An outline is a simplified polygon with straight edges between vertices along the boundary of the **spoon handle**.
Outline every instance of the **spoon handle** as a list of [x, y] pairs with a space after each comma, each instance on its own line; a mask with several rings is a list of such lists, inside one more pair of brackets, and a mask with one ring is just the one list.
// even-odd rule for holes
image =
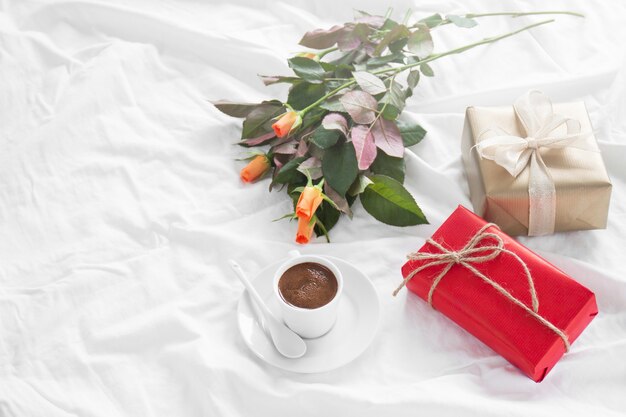
[[256, 305], [262, 310], [263, 315], [265, 315], [269, 318], [273, 317], [272, 313], [269, 309], [264, 301], [258, 293], [255, 288], [247, 277], [238, 263], [233, 260], [229, 260], [230, 265], [233, 270], [244, 285], [248, 291]]

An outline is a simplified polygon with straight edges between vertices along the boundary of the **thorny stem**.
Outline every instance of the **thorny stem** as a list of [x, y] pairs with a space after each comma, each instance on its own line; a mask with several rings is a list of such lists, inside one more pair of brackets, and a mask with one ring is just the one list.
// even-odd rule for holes
[[[509, 16], [515, 18], [524, 16], [543, 15], [567, 15], [579, 17], [584, 18], [585, 16], [581, 13], [566, 11], [542, 11], [538, 12], [505, 12], [483, 13], [469, 13], [462, 16], [470, 19], [483, 17], [504, 16]], [[448, 19], [444, 19], [438, 26], [440, 26], [453, 23]], [[412, 26], [412, 28], [416, 28], [418, 26], [423, 23], [419, 22]]]
[[[538, 26], [554, 22], [554, 18], [532, 24], [511, 32], [493, 37], [489, 37], [477, 42], [465, 45], [442, 53], [430, 55], [431, 56], [413, 63], [391, 68], [384, 68], [371, 73], [376, 75], [390, 72], [396, 74], [410, 68], [433, 61], [442, 57], [463, 52], [478, 46], [492, 43], [505, 38], [510, 37], [522, 32]], [[300, 111], [302, 117], [308, 111], [322, 103], [342, 90], [356, 83], [356, 79], [352, 78], [345, 83], [339, 86]]]
[[538, 26], [554, 22], [554, 19], [550, 19], [532, 24], [511, 32], [502, 35], [486, 38], [480, 41], [457, 48], [441, 53], [432, 55], [422, 60], [409, 64], [403, 65], [399, 67], [387, 68], [371, 72], [374, 74], [380, 74], [388, 72], [398, 73], [410, 68], [433, 61], [442, 57], [463, 52], [478, 46], [492, 43], [505, 38], [513, 36], [519, 33]]
[[470, 13], [465, 15], [465, 17], [470, 18], [482, 17], [495, 16], [506, 16], [517, 17], [533, 15], [553, 15], [557, 14], [564, 15], [569, 15], [579, 17], [585, 17], [583, 14], [575, 12], [567, 11], [541, 11], [539, 12], [506, 12], [484, 13]]

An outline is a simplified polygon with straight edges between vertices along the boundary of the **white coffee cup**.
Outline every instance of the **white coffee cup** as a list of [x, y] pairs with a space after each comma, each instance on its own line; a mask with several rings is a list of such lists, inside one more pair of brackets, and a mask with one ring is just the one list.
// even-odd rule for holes
[[[276, 270], [273, 283], [274, 293], [279, 302], [282, 318], [286, 325], [303, 338], [316, 338], [325, 334], [332, 328], [336, 321], [338, 308], [343, 287], [343, 278], [341, 272], [337, 266], [324, 257], [313, 255], [302, 255], [297, 251], [290, 251], [290, 259], [285, 262]], [[326, 304], [315, 309], [302, 308], [292, 305], [286, 302], [281, 295], [278, 284], [282, 275], [291, 267], [306, 262], [311, 262], [320, 264], [326, 267], [335, 275], [337, 282], [337, 291], [333, 299]]]

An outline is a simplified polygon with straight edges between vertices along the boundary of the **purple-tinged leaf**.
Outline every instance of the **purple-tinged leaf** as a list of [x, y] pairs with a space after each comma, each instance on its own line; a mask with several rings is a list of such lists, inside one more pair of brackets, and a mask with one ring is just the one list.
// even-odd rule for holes
[[293, 83], [301, 80], [300, 79], [299, 77], [281, 76], [272, 76], [258, 75], [261, 79], [265, 86], [266, 86], [279, 83]]
[[385, 22], [385, 18], [382, 16], [368, 15], [364, 15], [354, 20], [357, 22], [366, 24], [371, 27], [374, 28], [378, 29], [378, 28], [382, 27]]
[[341, 195], [326, 183], [324, 185], [324, 193], [330, 200], [334, 202], [337, 207], [342, 212], [346, 214], [352, 219], [352, 212], [348, 203], [345, 197]]
[[361, 48], [364, 53], [371, 57], [375, 55], [374, 54], [377, 45], [375, 43], [371, 42], [367, 41], [369, 42], [364, 43]]
[[248, 146], [257, 146], [262, 144], [276, 137], [275, 132], [270, 132], [262, 135], [255, 138], [247, 139], [241, 141], [240, 144]]
[[347, 136], [348, 126], [347, 122], [344, 116], [338, 113], [330, 113], [323, 118], [322, 125], [326, 130], [340, 130], [343, 134]]
[[295, 141], [291, 141], [274, 147], [272, 150], [275, 154], [282, 154], [289, 155], [296, 154], [297, 150], [296, 149], [296, 143]]
[[400, 131], [395, 122], [380, 117], [373, 125], [371, 131], [376, 146], [386, 153], [387, 155], [395, 157], [402, 158], [404, 153], [404, 147]]
[[308, 151], [308, 146], [305, 140], [300, 140], [298, 145], [296, 149], [296, 157], [300, 157], [305, 155]]
[[273, 160], [276, 167], [275, 173], [273, 174], [276, 174], [282, 167], [284, 163], [280, 160], [282, 159], [277, 155], [278, 156], [275, 156]]
[[351, 135], [352, 142], [355, 149], [359, 170], [364, 170], [368, 169], [375, 159], [377, 154], [377, 150], [373, 135], [368, 127], [363, 125], [357, 125], [352, 128]]
[[340, 100], [346, 110], [357, 124], [367, 124], [372, 123], [375, 119], [375, 112], [377, 108], [377, 102], [375, 98], [367, 92], [357, 90], [351, 91], [343, 95]]
[[365, 71], [356, 71], [352, 73], [352, 74], [360, 87], [364, 91], [373, 95], [376, 95], [387, 91], [386, 87], [382, 80], [375, 75], [369, 72]]
[[344, 52], [351, 51], [358, 48], [361, 44], [367, 42], [369, 33], [370, 33], [371, 29], [369, 26], [363, 23], [358, 23], [355, 25], [351, 25], [346, 27], [337, 40], [337, 44], [340, 51]]
[[312, 156], [304, 161], [299, 165], [298, 170], [303, 173], [308, 172], [312, 179], [317, 179], [322, 177], [321, 160], [316, 157]]
[[280, 103], [268, 102], [264, 102], [249, 113], [244, 121], [242, 125], [242, 131], [241, 135], [242, 139], [254, 138], [264, 134], [272, 130], [271, 126], [274, 118], [278, 116], [284, 112], [284, 106]]
[[324, 49], [332, 47], [336, 43], [344, 28], [344, 26], [338, 26], [338, 25], [326, 30], [322, 29], [317, 29], [306, 33], [300, 41], [299, 44], [314, 49]]

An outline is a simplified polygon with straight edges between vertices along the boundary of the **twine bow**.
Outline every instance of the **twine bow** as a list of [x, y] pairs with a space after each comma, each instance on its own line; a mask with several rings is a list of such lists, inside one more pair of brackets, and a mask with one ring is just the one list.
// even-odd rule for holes
[[[438, 249], [438, 253], [415, 252], [407, 256], [409, 260], [425, 261], [425, 263], [408, 274], [400, 285], [393, 292], [394, 296], [418, 273], [428, 268], [445, 265], [441, 272], [436, 276], [431, 285], [427, 300], [430, 306], [433, 307], [432, 299], [435, 291], [440, 282], [454, 265], [458, 265], [463, 267], [492, 287], [507, 299], [526, 311], [530, 315], [561, 338], [568, 352], [570, 348], [569, 339], [565, 333], [538, 313], [539, 304], [532, 276], [525, 262], [515, 253], [505, 248], [503, 240], [498, 234], [485, 231], [490, 227], [498, 227], [494, 224], [488, 223], [483, 226], [467, 243], [463, 248], [457, 251], [448, 249], [433, 239], [428, 239], [426, 242]], [[532, 308], [510, 294], [507, 290], [475, 268], [473, 264], [489, 262], [503, 253], [512, 256], [522, 267], [527, 279], [531, 298]], [[489, 242], [481, 246], [480, 242]]]
[[[516, 100], [513, 107], [517, 118], [526, 132], [527, 137], [514, 136], [498, 127], [488, 129], [480, 134], [480, 138], [487, 137], [478, 142], [475, 146], [480, 157], [491, 160], [506, 169], [512, 176], [517, 177], [526, 167], [530, 166], [528, 187], [529, 193], [529, 210], [528, 233], [531, 237], [554, 233], [556, 216], [556, 191], [554, 182], [541, 155], [540, 149], [575, 148], [590, 151], [597, 151], [585, 139], [590, 133], [581, 131], [580, 122], [554, 113], [551, 100], [540, 91], [531, 91]], [[554, 134], [554, 131], [562, 125], [566, 126], [566, 134]]]

